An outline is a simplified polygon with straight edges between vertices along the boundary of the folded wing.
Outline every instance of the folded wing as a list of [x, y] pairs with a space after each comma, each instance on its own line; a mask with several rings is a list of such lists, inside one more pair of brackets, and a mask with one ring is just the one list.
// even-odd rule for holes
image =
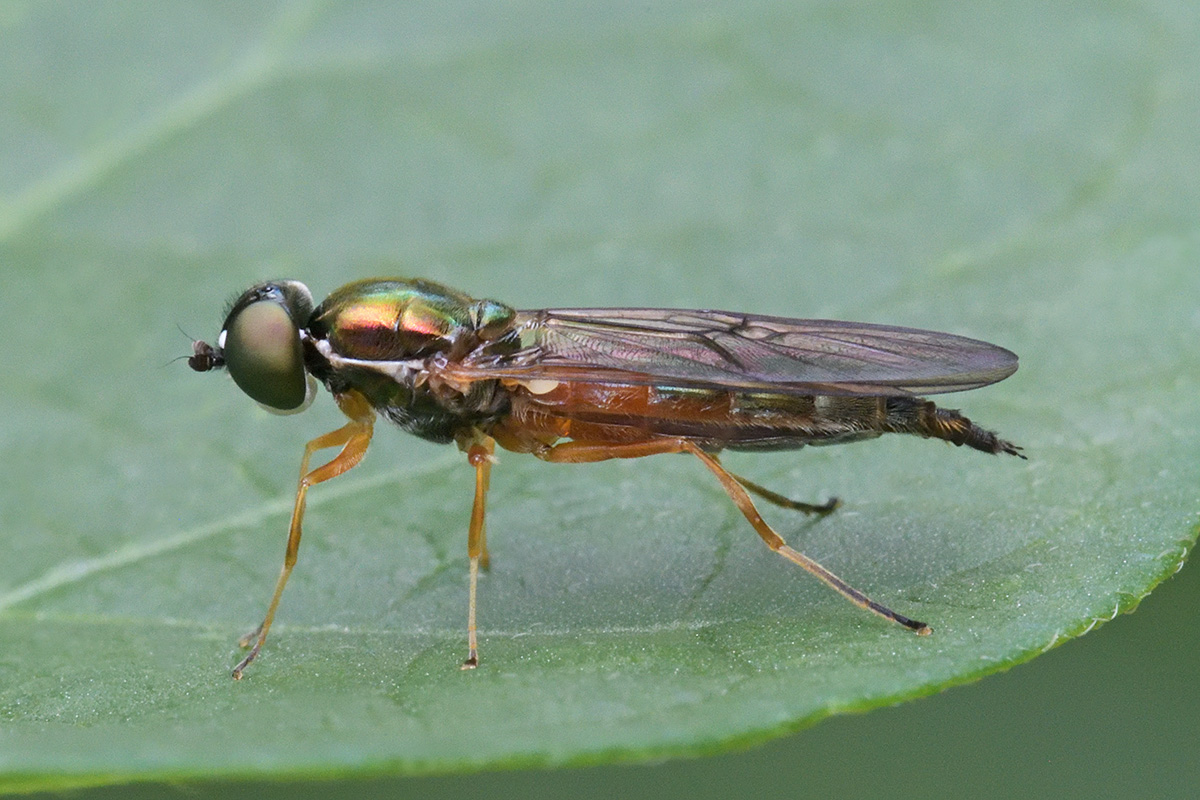
[[967, 390], [997, 382], [1017, 370], [1018, 356], [1005, 349], [985, 342], [950, 334], [891, 326], [824, 320], [803, 320], [715, 311], [628, 308], [519, 311], [513, 334], [498, 344], [477, 350], [451, 369], [461, 378], [471, 380], [506, 378], [522, 381], [571, 381], [725, 389], [808, 395], [923, 395]]

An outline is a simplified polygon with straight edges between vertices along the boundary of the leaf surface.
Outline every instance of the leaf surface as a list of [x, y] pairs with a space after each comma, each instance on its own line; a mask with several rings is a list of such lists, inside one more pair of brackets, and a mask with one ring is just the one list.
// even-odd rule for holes
[[[5, 326], [1, 393], [0, 788], [29, 789], [146, 778], [414, 773], [600, 762], [709, 752], [791, 731], [829, 715], [925, 695], [1016, 665], [1129, 609], [1181, 564], [1196, 535], [1200, 456], [1200, 274], [1193, 175], [1197, 161], [1194, 41], [1127, 8], [1043, 11], [940, 6], [913, 17], [908, 6], [755, 3], [732, 9], [613, 7], [604, 16], [550, 2], [507, 14], [463, 4], [413, 8], [293, 2], [259, 7], [14, 6], [1, 17], [0, 238]], [[921, 639], [860, 611], [766, 550], [699, 463], [668, 457], [563, 468], [504, 453], [494, 473], [488, 524], [494, 567], [480, 582], [481, 669], [465, 674], [466, 529], [473, 477], [462, 456], [381, 428], [363, 466], [313, 490], [300, 559], [263, 657], [235, 684], [236, 638], [259, 620], [278, 570], [303, 442], [341, 424], [328, 399], [302, 417], [269, 417], [226, 382], [167, 361], [189, 351], [177, 328], [211, 339], [226, 297], [267, 276], [303, 279], [317, 295], [371, 274], [420, 275], [524, 308], [586, 306], [713, 307], [931, 328], [993, 341], [1020, 354], [1022, 369], [1003, 383], [946, 401], [1026, 448], [1027, 464], [898, 436], [843, 448], [727, 458], [732, 469], [803, 501], [842, 497], [846, 506], [820, 522], [765, 509], [784, 538], [878, 600], [935, 628]]]

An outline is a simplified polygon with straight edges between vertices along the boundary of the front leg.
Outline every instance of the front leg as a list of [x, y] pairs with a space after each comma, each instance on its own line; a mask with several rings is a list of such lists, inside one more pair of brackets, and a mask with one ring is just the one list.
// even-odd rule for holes
[[[343, 427], [311, 440], [306, 446], [300, 469], [300, 477], [290, 524], [284, 562], [264, 619], [257, 628], [240, 639], [239, 646], [252, 648], [231, 673], [234, 680], [240, 680], [246, 667], [257, 657], [262, 648], [270, 628], [283, 591], [296, 562], [306, 504], [307, 491], [311, 486], [338, 476], [357, 465], [367, 451], [373, 430], [374, 412], [364, 397], [355, 390], [335, 397], [340, 408], [351, 420]], [[307, 465], [316, 450], [341, 446], [342, 450], [332, 460], [310, 472]]]

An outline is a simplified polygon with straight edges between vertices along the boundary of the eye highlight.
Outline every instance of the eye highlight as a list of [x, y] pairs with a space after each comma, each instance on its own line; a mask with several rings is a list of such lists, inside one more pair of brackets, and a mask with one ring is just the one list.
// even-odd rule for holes
[[299, 326], [281, 297], [270, 291], [259, 298], [236, 306], [227, 319], [223, 337], [223, 349], [226, 367], [234, 381], [246, 394], [269, 410], [288, 412], [302, 410], [311, 398], [304, 362]]

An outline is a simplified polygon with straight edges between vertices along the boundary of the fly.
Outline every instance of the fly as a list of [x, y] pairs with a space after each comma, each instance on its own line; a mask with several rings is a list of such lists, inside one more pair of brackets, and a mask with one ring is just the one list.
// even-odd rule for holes
[[[864, 440], [886, 433], [905, 433], [1023, 458], [1020, 448], [921, 396], [973, 389], [1002, 380], [1017, 370], [1017, 355], [998, 346], [950, 334], [863, 323], [793, 319], [717, 311], [626, 308], [522, 311], [421, 279], [369, 279], [342, 286], [315, 308], [308, 288], [297, 281], [272, 281], [253, 286], [232, 303], [215, 346], [196, 341], [188, 364], [198, 372], [225, 368], [241, 390], [268, 410], [287, 414], [305, 410], [322, 383], [348, 419], [344, 426], [308, 442], [303, 455], [284, 562], [263, 622], [238, 642], [250, 650], [232, 672], [236, 680], [261, 651], [297, 556], [308, 489], [354, 468], [366, 453], [378, 414], [425, 440], [456, 444], [475, 471], [474, 501], [469, 526], [468, 654], [463, 669], [479, 665], [476, 610], [478, 571], [488, 564], [484, 507], [496, 446], [556, 463], [581, 463], [673, 453], [691, 453], [709, 470], [770, 549], [801, 567], [857, 605], [924, 636], [932, 629], [876, 602], [789, 545], [760, 516], [750, 495], [808, 514], [826, 515], [839, 505], [837, 498], [817, 505], [789, 499], [727, 470], [718, 459], [722, 450], [786, 450]], [[312, 454], [327, 448], [341, 448], [336, 457], [310, 471]]]

